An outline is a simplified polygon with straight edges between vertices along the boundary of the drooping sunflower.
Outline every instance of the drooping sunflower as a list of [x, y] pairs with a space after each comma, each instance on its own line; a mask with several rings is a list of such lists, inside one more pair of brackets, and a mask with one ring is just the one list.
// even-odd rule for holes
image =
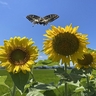
[[0, 46], [0, 56], [1, 66], [6, 68], [6, 69], [8, 72], [17, 73], [21, 71], [24, 73], [26, 73], [26, 71], [30, 71], [34, 63], [34, 62], [37, 58], [38, 54], [38, 50], [36, 46], [33, 46], [34, 42], [33, 43], [32, 39], [29, 39], [25, 37], [21, 38], [22, 37], [13, 37], [15, 38], [10, 38], [10, 40], [4, 40], [4, 46]]
[[46, 34], [43, 35], [47, 37], [44, 42], [43, 49], [45, 54], [49, 55], [48, 57], [54, 61], [59, 62], [61, 59], [62, 63], [63, 63], [69, 64], [70, 66], [70, 62], [71, 60], [74, 64], [74, 61], [76, 61], [78, 57], [79, 58], [81, 59], [83, 55], [84, 51], [85, 49], [86, 51], [86, 45], [90, 42], [87, 42], [88, 39], [86, 34], [82, 34], [78, 32], [77, 33], [78, 27], [79, 26], [77, 26], [73, 28], [72, 29], [72, 25], [71, 23], [68, 27], [68, 24], [65, 28], [63, 27], [57, 26], [59, 27], [52, 26], [51, 28], [53, 29], [46, 30]]
[[83, 59], [78, 59], [76, 63], [75, 61], [75, 66], [77, 69], [84, 68], [88, 68], [93, 67], [91, 68], [96, 68], [96, 53], [94, 52], [85, 52], [84, 57]]

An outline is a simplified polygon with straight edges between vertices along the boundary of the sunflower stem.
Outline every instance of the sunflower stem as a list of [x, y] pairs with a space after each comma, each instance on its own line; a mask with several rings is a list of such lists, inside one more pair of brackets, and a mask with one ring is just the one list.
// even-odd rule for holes
[[32, 69], [31, 72], [30, 72], [33, 79], [33, 82], [36, 82], [35, 78], [33, 74]]
[[86, 75], [87, 77], [86, 76], [87, 81], [87, 85], [88, 91], [88, 96], [89, 96], [89, 90], [90, 92], [89, 85], [89, 79], [88, 75]]
[[[67, 93], [67, 89], [68, 85], [67, 87], [67, 81], [65, 81], [65, 96], [69, 95]], [[67, 66], [65, 62], [65, 69], [64, 70], [66, 74], [67, 72]]]
[[16, 87], [14, 83], [13, 88], [11, 95], [11, 96], [15, 96], [16, 91]]

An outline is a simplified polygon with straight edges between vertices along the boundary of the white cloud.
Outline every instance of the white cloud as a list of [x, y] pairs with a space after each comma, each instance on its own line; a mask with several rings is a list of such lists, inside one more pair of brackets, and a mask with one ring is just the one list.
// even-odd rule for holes
[[42, 59], [43, 57], [44, 56], [40, 56], [38, 57]]
[[43, 55], [41, 55], [37, 58], [40, 60], [48, 59], [47, 58], [47, 56]]
[[0, 1], [0, 4], [4, 5], [8, 5], [8, 3], [3, 1]]

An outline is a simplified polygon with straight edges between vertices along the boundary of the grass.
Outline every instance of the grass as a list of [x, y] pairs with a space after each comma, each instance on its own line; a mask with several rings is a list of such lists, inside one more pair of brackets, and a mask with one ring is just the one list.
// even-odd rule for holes
[[[54, 70], [44, 69], [40, 69], [38, 70], [33, 70], [34, 78], [35, 76], [36, 81], [48, 84], [52, 82], [57, 83], [59, 79], [56, 75], [55, 77]], [[13, 83], [9, 73], [5, 70], [0, 70], [0, 76], [8, 75], [6, 76], [8, 76], [6, 81], [4, 82], [11, 87], [13, 86]], [[8, 92], [8, 89], [5, 87], [1, 85], [0, 86], [0, 96], [2, 96], [2, 94], [5, 94], [3, 93]], [[20, 96], [20, 92], [19, 94], [17, 91], [16, 96]], [[26, 96], [25, 94], [24, 96]], [[8, 96], [8, 95], [7, 94], [7, 96]]]
[[55, 82], [53, 83], [57, 83], [59, 79], [54, 73], [54, 70], [44, 69], [40, 69], [42, 70], [35, 70], [33, 71], [35, 79], [40, 82], [49, 83], [53, 81]]

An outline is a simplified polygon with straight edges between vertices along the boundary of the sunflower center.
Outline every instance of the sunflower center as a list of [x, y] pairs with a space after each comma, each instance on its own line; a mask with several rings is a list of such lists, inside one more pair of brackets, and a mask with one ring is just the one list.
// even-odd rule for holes
[[28, 61], [29, 57], [28, 53], [25, 51], [21, 49], [16, 49], [11, 52], [9, 61], [14, 64], [17, 65], [22, 65], [26, 63]]
[[82, 65], [86, 65], [84, 66], [89, 65], [93, 62], [93, 58], [91, 54], [84, 54], [84, 59], [82, 60], [78, 59], [78, 63]]
[[55, 37], [53, 40], [53, 47], [56, 52], [61, 55], [68, 56], [73, 54], [78, 50], [79, 46], [79, 41], [77, 37], [73, 34], [69, 33], [61, 33], [56, 36]]

